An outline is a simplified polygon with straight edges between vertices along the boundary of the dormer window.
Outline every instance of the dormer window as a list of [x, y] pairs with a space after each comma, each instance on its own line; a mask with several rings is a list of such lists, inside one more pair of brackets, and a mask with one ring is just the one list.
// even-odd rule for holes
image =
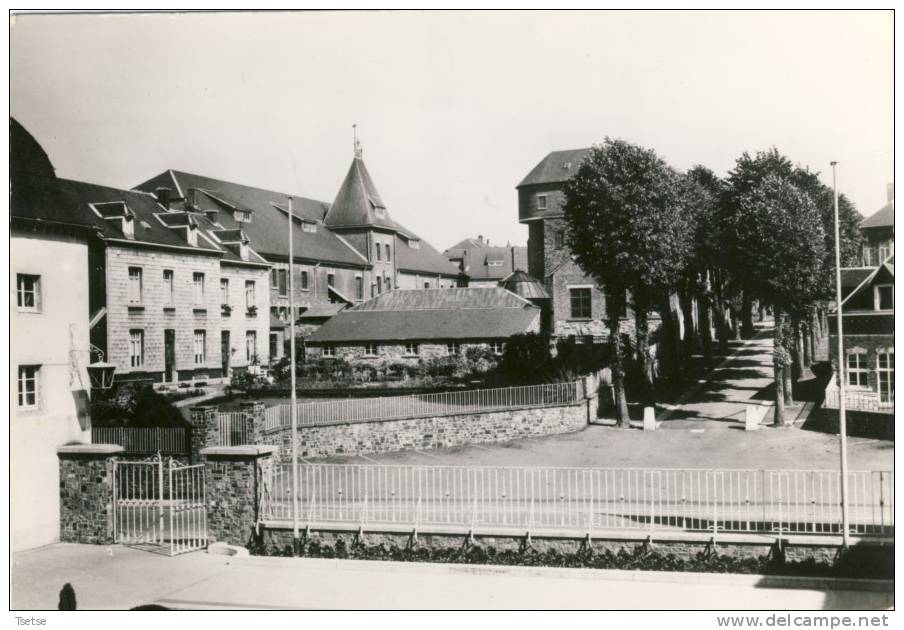
[[544, 195], [537, 195], [536, 199], [537, 205], [537, 210], [542, 211], [547, 210], [547, 195], [543, 194]]
[[876, 285], [873, 287], [874, 293], [874, 309], [878, 311], [892, 311], [894, 308], [894, 286], [889, 284], [885, 285]]
[[244, 241], [239, 244], [239, 255], [242, 260], [248, 260], [248, 256], [249, 248], [247, 242]]
[[187, 241], [190, 246], [197, 246], [198, 242], [197, 237], [197, 233], [198, 231], [196, 225], [192, 224], [186, 227], [186, 233]]
[[503, 261], [499, 260], [491, 260], [486, 264], [490, 267], [499, 267], [503, 266]]
[[122, 230], [125, 237], [129, 239], [135, 239], [135, 222], [133, 217], [128, 215], [122, 218]]
[[420, 241], [415, 239], [412, 239], [408, 240], [408, 246], [413, 249], [419, 249], [420, 247]]
[[302, 224], [302, 231], [309, 233], [316, 233], [317, 229], [316, 223], [304, 221]]
[[234, 213], [234, 221], [241, 223], [251, 223], [251, 213], [247, 211], [237, 210]]

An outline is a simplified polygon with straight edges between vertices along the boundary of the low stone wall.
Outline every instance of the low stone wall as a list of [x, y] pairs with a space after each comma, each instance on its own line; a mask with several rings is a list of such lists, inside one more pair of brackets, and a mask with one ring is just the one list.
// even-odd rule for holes
[[[894, 441], [894, 414], [888, 413], [880, 413], [852, 410], [846, 410], [847, 435], [854, 437], [861, 437], [888, 440]], [[839, 419], [838, 410], [823, 408], [820, 412], [821, 428], [829, 432], [839, 433]]]
[[114, 539], [113, 471], [115, 457], [123, 451], [122, 447], [115, 445], [88, 444], [58, 447], [60, 486], [60, 541], [87, 544], [112, 544]]

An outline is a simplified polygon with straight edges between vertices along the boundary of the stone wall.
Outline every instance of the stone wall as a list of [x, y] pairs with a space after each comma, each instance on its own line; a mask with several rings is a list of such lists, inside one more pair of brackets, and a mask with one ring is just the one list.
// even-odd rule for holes
[[58, 448], [60, 508], [60, 541], [87, 544], [112, 544], [114, 540], [113, 472], [115, 456], [123, 451], [122, 447], [111, 445], [87, 445], [67, 446]]
[[[851, 410], [846, 410], [846, 419], [847, 435], [854, 437], [861, 437], [894, 441], [894, 414]], [[819, 418], [822, 430], [838, 435], [840, 428], [838, 409], [824, 408], [820, 410]]]
[[263, 446], [210, 447], [201, 451], [201, 460], [205, 464], [208, 542], [224, 542], [237, 545], [246, 545], [253, 536], [260, 516], [258, 511], [263, 490], [263, 480], [270, 475], [271, 454], [274, 449]]
[[[412, 356], [406, 352], [406, 345], [399, 343], [377, 343], [377, 356], [364, 355], [365, 345], [333, 345], [335, 358], [374, 365], [381, 365], [387, 363], [404, 363], [416, 366], [420, 361], [449, 356], [446, 342], [418, 342], [418, 354]], [[489, 342], [479, 342], [470, 341], [459, 343], [459, 356], [464, 356], [469, 348], [475, 347], [489, 349]], [[322, 345], [312, 345], [306, 346], [306, 358], [313, 360], [322, 358]], [[535, 326], [525, 332], [536, 332], [533, 328], [539, 329], [539, 311]]]

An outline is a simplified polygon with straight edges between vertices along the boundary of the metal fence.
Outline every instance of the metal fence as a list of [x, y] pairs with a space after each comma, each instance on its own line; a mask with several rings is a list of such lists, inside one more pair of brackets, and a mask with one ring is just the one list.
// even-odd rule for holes
[[174, 427], [159, 427], [145, 428], [123, 427], [93, 427], [92, 431], [91, 443], [100, 444], [116, 444], [122, 446], [126, 453], [145, 454], [161, 453], [166, 454], [183, 454], [189, 452], [189, 432], [186, 428]]
[[[578, 403], [583, 397], [582, 381], [575, 382], [435, 393], [400, 396], [353, 399], [297, 404], [297, 416], [298, 426], [314, 426], [339, 422], [364, 422], [381, 420], [491, 411], [522, 407], [537, 407]], [[266, 408], [264, 428], [270, 430], [291, 426], [291, 404], [284, 404]]]
[[217, 430], [218, 441], [217, 446], [235, 446], [249, 444], [253, 444], [253, 417], [243, 412], [223, 412], [218, 414], [218, 432]]
[[[887, 396], [887, 400], [883, 400], [878, 392], [853, 391], [845, 389], [845, 404], [846, 410], [866, 411], [890, 414], [894, 412], [894, 402], [893, 395]], [[825, 391], [825, 397], [823, 407], [831, 409], [838, 409], [840, 400], [839, 391], [836, 387]]]
[[[841, 529], [839, 473], [831, 471], [791, 470], [616, 469], [588, 468], [532, 468], [299, 464], [299, 512], [302, 525], [338, 523], [469, 528], [512, 528], [523, 531], [540, 529], [575, 530], [585, 534], [596, 530], [621, 529], [807, 534], [839, 534]], [[888, 535], [894, 532], [894, 475], [888, 471], [850, 472], [849, 521], [856, 535]], [[291, 465], [276, 465], [267, 480], [262, 503], [262, 520], [292, 521]]]

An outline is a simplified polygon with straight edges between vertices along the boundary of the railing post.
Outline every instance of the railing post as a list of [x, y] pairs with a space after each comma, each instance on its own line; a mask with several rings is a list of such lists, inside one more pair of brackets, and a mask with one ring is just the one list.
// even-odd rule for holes
[[[163, 458], [158, 450], [157, 460], [158, 474], [158, 485], [159, 483], [158, 493], [159, 497], [158, 502], [159, 538], [159, 544], [164, 544], [164, 503], [165, 499], [164, 486]], [[170, 493], [172, 496], [172, 473], [170, 469]], [[171, 508], [170, 513], [173, 513]]]

